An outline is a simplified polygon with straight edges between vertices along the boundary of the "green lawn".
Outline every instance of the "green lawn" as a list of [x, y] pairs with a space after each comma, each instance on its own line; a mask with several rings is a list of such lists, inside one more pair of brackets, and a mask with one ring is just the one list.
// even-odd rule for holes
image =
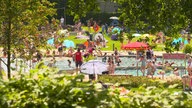
[[[101, 48], [101, 50], [106, 51], [112, 51], [113, 49], [113, 44], [115, 48], [116, 46], [119, 51], [121, 48], [121, 44], [119, 40], [117, 41], [111, 40], [110, 35], [106, 35], [106, 33], [104, 36], [108, 41], [105, 48]], [[66, 37], [66, 39], [71, 40], [76, 44], [82, 44], [87, 40], [85, 39], [77, 39], [76, 40], [75, 35], [70, 36]], [[156, 48], [155, 47], [154, 51], [163, 51], [164, 49], [164, 45], [162, 44], [158, 44]], [[141, 37], [135, 37], [137, 38], [133, 38], [132, 42], [138, 41], [137, 40]], [[126, 39], [124, 39], [124, 45], [127, 44], [128, 40]], [[83, 27], [83, 30], [88, 31], [88, 28], [87, 27]], [[95, 34], [94, 33], [93, 29], [92, 28], [90, 32], [91, 33]], [[151, 39], [155, 37], [151, 37], [150, 40], [153, 40]], [[85, 33], [84, 35], [86, 35]], [[125, 35], [124, 37], [126, 37]]]
[[[113, 50], [113, 43], [114, 45], [114, 46], [118, 48], [120, 51], [121, 46], [120, 48], [121, 44], [119, 41], [115, 41], [111, 40], [109, 36], [106, 35], [104, 36], [108, 41], [105, 48], [101, 48], [101, 50], [106, 51]], [[75, 36], [70, 36], [66, 37], [66, 39], [71, 40], [76, 44], [82, 44], [87, 40], [85, 39], [76, 39]]]

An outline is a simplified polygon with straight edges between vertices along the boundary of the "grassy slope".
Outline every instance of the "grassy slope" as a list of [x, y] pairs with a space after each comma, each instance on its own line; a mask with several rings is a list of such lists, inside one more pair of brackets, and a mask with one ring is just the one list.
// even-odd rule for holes
[[[105, 48], [101, 48], [101, 50], [106, 51], [112, 51], [113, 49], [113, 43], [114, 45], [114, 46], [118, 48], [119, 51], [121, 47], [121, 45], [120, 41], [114, 41], [109, 38], [111, 37], [105, 34], [104, 36], [108, 41], [108, 42]], [[66, 37], [66, 39], [71, 40], [76, 44], [81, 44], [85, 42], [87, 40], [85, 39], [76, 39], [75, 36], [68, 36], [70, 37]], [[163, 51], [164, 45], [163, 44], [159, 44], [158, 43], [157, 48], [153, 49], [156, 51]], [[84, 28], [82, 29], [86, 31], [87, 29], [87, 27], [82, 27]], [[125, 44], [127, 44], [127, 40], [125, 38], [124, 43]], [[135, 38], [131, 41], [135, 41], [139, 38]], [[94, 33], [93, 29], [92, 28], [90, 32], [93, 33]]]

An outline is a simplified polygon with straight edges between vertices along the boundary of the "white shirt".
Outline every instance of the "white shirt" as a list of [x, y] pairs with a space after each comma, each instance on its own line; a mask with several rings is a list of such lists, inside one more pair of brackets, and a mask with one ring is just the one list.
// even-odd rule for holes
[[64, 23], [64, 18], [63, 17], [60, 19], [61, 23]]

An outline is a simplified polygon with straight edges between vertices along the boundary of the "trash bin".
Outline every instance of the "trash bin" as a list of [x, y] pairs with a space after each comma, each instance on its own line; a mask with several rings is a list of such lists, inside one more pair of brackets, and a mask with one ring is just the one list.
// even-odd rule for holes
[[89, 74], [89, 80], [95, 80], [95, 75], [93, 74]]
[[109, 71], [105, 71], [103, 72], [101, 73], [103, 74], [109, 74]]

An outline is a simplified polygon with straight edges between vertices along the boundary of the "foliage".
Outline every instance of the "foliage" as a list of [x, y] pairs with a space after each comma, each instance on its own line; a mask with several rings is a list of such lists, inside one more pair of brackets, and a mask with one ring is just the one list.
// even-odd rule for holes
[[145, 37], [146, 44], [147, 43], [150, 41], [149, 37]]
[[174, 36], [174, 34], [179, 34], [180, 29], [186, 28], [190, 23], [191, 25], [191, 15], [188, 14], [191, 13], [191, 9], [189, 6], [192, 2], [189, 0], [173, 0], [169, 1], [163, 0], [154, 0], [149, 2], [148, 0], [136, 1], [138, 0], [112, 0], [119, 4], [119, 12], [121, 12], [120, 20], [122, 20], [126, 26], [135, 31], [145, 32], [149, 32], [153, 34], [162, 30], [166, 35], [170, 36]]
[[[139, 87], [138, 91], [132, 90], [125, 94], [123, 96], [118, 86], [105, 89], [96, 82], [80, 82], [83, 77], [82, 75], [74, 76], [69, 76], [66, 74], [58, 74], [58, 69], [48, 68], [41, 63], [38, 65], [28, 73], [23, 74], [21, 73], [16, 77], [14, 77], [8, 80], [0, 80], [0, 107], [5, 108], [74, 108], [78, 107], [91, 108], [113, 108], [122, 107], [120, 108], [131, 107], [151, 108], [164, 107], [189, 107], [192, 105], [191, 100], [192, 102], [192, 94], [188, 93], [171, 91], [171, 89], [175, 87], [175, 85], [165, 89], [161, 88], [154, 87]], [[139, 79], [138, 77], [135, 81]]]
[[106, 104], [108, 99], [106, 98], [108, 94], [106, 90], [102, 91], [96, 91], [94, 84], [92, 84], [84, 82], [80, 82], [78, 81], [84, 77], [82, 76], [69, 76], [61, 74], [56, 74], [57, 70], [48, 68], [42, 64], [29, 72], [31, 73], [24, 74], [20, 74], [18, 78], [12, 78], [8, 81], [2, 80], [0, 82], [0, 107], [7, 108], [36, 108], [40, 107], [45, 108], [57, 108], [86, 107], [88, 108], [98, 106], [102, 107], [111, 106], [108, 104]]
[[185, 45], [185, 46], [183, 50], [183, 51], [186, 55], [187, 53], [191, 54], [192, 50], [192, 48], [190, 44], [189, 44]]
[[[0, 41], [5, 41], [6, 38], [5, 38], [7, 31], [6, 31], [8, 28], [8, 20], [11, 20], [11, 38], [15, 37], [11, 41], [11, 45], [16, 49], [26, 49], [27, 46], [26, 43], [33, 44], [40, 46], [39, 42], [39, 40], [41, 44], [45, 43], [44, 40], [40, 40], [39, 34], [40, 34], [44, 31], [39, 31], [39, 29], [38, 28], [44, 25], [44, 27], [47, 23], [47, 19], [48, 20], [47, 16], [52, 15], [53, 15], [55, 11], [52, 7], [55, 5], [53, 4], [52, 4], [46, 0], [44, 0], [42, 3], [41, 0], [33, 1], [27, 1], [29, 0], [24, 1], [20, 1], [7, 3], [7, 1], [6, 0], [2, 0], [1, 2], [1, 6], [2, 10], [0, 14], [1, 24], [4, 24], [0, 26], [5, 28], [1, 28], [1, 35], [3, 40]], [[1, 43], [1, 46], [6, 45], [6, 43]], [[10, 7], [8, 6], [11, 5]]]
[[141, 38], [140, 38], [136, 41], [141, 42], [144, 40]]
[[65, 19], [66, 15], [66, 11], [65, 13], [66, 7], [65, 8], [67, 0], [47, 0], [51, 2], [51, 3], [55, 3], [54, 9], [55, 8], [57, 10], [57, 14], [53, 17], [60, 19], [62, 17], [64, 17]]
[[153, 49], [157, 48], [157, 44], [156, 43], [152, 43], [148, 45]]
[[87, 57], [84, 57], [84, 61], [87, 62], [90, 60], [92, 60], [96, 58], [92, 55], [88, 55]]
[[174, 108], [185, 107], [189, 108], [191, 103], [192, 102], [188, 102], [192, 99], [191, 94], [192, 93], [176, 92], [169, 92], [169, 89], [173, 88], [175, 85], [171, 86], [169, 86], [168, 89], [158, 89], [157, 87], [153, 87], [155, 86], [145, 88], [141, 87], [139, 89], [143, 92], [129, 92], [128, 96], [125, 98], [121, 98], [121, 102], [122, 100], [125, 107], [126, 104], [126, 107], [131, 107], [148, 108], [164, 108], [169, 107]]
[[136, 37], [131, 34], [131, 33], [127, 33], [127, 39], [130, 41], [132, 41], [133, 37], [134, 38]]
[[121, 44], [122, 43], [123, 44], [124, 39], [124, 35], [123, 31], [120, 31], [119, 35], [118, 33], [118, 38]]
[[98, 11], [99, 9], [98, 5], [99, 5], [97, 1], [98, 0], [85, 0], [87, 1], [81, 0], [67, 0], [66, 7], [65, 5], [66, 9], [66, 13], [69, 15], [74, 16], [74, 21], [78, 21], [80, 18], [85, 17], [88, 12], [93, 11]]
[[140, 76], [136, 77], [138, 76], [121, 75], [117, 76], [116, 74], [116, 76], [108, 75], [102, 75], [100, 76], [99, 76], [98, 80], [102, 81], [103, 82], [110, 83], [114, 83], [112, 84], [118, 83], [129, 88], [138, 87], [139, 87], [145, 84], [147, 86], [154, 86], [162, 88], [166, 88], [171, 85], [176, 84], [178, 84], [178, 86], [176, 87], [181, 88], [182, 88], [182, 84], [181, 80], [177, 79], [175, 79], [167, 81], [163, 81], [159, 79], [153, 79], [145, 77]]
[[[104, 34], [104, 36], [106, 39], [108, 41], [106, 45], [108, 46], [100, 49], [103, 51], [112, 51], [112, 50], [113, 45], [114, 43], [116, 48], [117, 46], [118, 50], [121, 50], [121, 45], [120, 41], [117, 41], [111, 40], [110, 34]], [[71, 40], [76, 44], [81, 44], [85, 42], [87, 40], [85, 39], [76, 39], [74, 35], [71, 35], [65, 38], [66, 39]], [[148, 43], [156, 48], [152, 50], [157, 51], [155, 50], [162, 51], [160, 50], [164, 49], [164, 45], [163, 47], [162, 44], [158, 44], [158, 46], [156, 43], [152, 44], [150, 42]], [[136, 37], [132, 39], [132, 42], [139, 40], [137, 39], [142, 39], [138, 37]], [[88, 30], [87, 27], [83, 27], [83, 30], [87, 31]], [[124, 41], [123, 44], [125, 44], [128, 42]], [[127, 34], [128, 33], [124, 34], [127, 35]]]
[[[86, 21], [92, 18], [96, 21], [103, 21], [100, 23], [105, 23], [110, 24], [111, 20], [110, 21], [109, 17], [114, 16], [119, 16], [119, 13], [101, 13], [100, 10], [100, 4], [98, 4], [102, 1], [92, 0], [83, 0], [85, 1], [79, 0], [49, 0], [50, 2], [55, 3], [56, 3], [55, 8], [56, 10], [57, 8], [57, 15], [54, 16], [58, 19], [62, 18], [60, 17], [65, 17], [66, 24], [70, 24], [70, 25], [74, 24], [74, 21], [78, 21], [78, 19], [80, 19], [82, 23], [86, 25]], [[103, 0], [102, 2], [104, 2]]]
[[165, 49], [166, 53], [170, 53], [174, 52], [174, 48], [172, 46], [172, 40], [171, 39], [167, 39], [166, 43], [165, 41], [165, 46], [164, 51]]
[[33, 49], [44, 47], [46, 42], [43, 37], [44, 34], [45, 36], [46, 31], [40, 30], [38, 29], [43, 26], [47, 27], [48, 25], [48, 16], [52, 16], [55, 12], [55, 11], [52, 7], [55, 5], [46, 0], [37, 0], [33, 1], [29, 0], [20, 0], [16, 1], [12, 0], [0, 0], [1, 4], [0, 5], [0, 11], [1, 9], [0, 16], [0, 25], [1, 23], [0, 30], [0, 36], [1, 41], [0, 46], [2, 46], [7, 54], [8, 57], [7, 62], [8, 77], [10, 78], [10, 69], [11, 61], [10, 63], [11, 54], [14, 52], [24, 58], [27, 56], [32, 58], [32, 54], [36, 51]]
[[175, 46], [174, 44], [174, 50], [179, 51], [181, 45], [182, 44], [178, 42]]
[[108, 24], [108, 26], [112, 26], [111, 25], [112, 20], [108, 18], [110, 18], [112, 16], [118, 16], [121, 14], [119, 13], [106, 13], [94, 12], [90, 12], [88, 13], [87, 13], [86, 17], [81, 18], [81, 20], [86, 26], [86, 21], [92, 18], [93, 20], [98, 21], [96, 22], [100, 25], [107, 23], [105, 24]]

